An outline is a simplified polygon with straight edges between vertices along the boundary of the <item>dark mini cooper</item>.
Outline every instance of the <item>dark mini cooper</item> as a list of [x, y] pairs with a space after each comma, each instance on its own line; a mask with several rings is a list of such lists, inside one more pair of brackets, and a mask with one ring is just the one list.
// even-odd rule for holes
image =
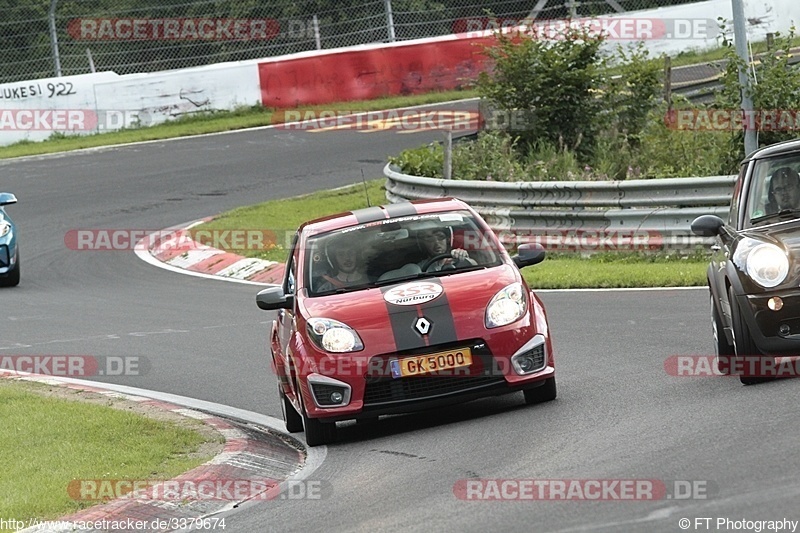
[[482, 218], [466, 204], [453, 198], [371, 207], [304, 223], [295, 234], [282, 285], [262, 290], [256, 300], [261, 309], [278, 311], [269, 343], [284, 419], [288, 432], [304, 431], [309, 447], [334, 441], [337, 421], [367, 419], [460, 403], [478, 398], [522, 391], [527, 404], [550, 401], [556, 397], [555, 365], [545, 307], [526, 284], [519, 269], [542, 261], [545, 251], [533, 245], [521, 245], [512, 258]]
[[800, 355], [800, 139], [770, 146], [757, 151], [744, 160], [733, 192], [730, 211], [727, 220], [711, 215], [700, 216], [692, 222], [692, 231], [699, 236], [716, 237], [708, 277], [711, 299], [711, 312], [719, 372], [738, 374], [743, 384], [752, 384], [774, 377], [777, 357]]

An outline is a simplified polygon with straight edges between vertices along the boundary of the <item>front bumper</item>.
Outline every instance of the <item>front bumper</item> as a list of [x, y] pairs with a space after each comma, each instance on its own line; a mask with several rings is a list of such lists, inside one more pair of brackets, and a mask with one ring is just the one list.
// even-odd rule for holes
[[[406, 352], [402, 354], [384, 354], [371, 357], [350, 376], [329, 376], [348, 388], [347, 395], [350, 402], [345, 406], [320, 405], [319, 399], [326, 397], [336, 390], [329, 383], [319, 386], [319, 379], [312, 375], [303, 380], [305, 404], [310, 418], [323, 418], [330, 421], [364, 418], [374, 418], [380, 415], [406, 413], [465, 402], [474, 399], [511, 393], [541, 385], [556, 374], [549, 340], [538, 334], [542, 342], [526, 343], [510, 355], [494, 355], [484, 340], [477, 339]], [[392, 360], [400, 357], [423, 355], [432, 351], [439, 352], [466, 346], [470, 348], [473, 359], [471, 367], [445, 371], [439, 374], [404, 377], [393, 377], [390, 371]], [[520, 375], [512, 362], [513, 355], [536, 353], [535, 364], [526, 375]]]
[[[737, 299], [744, 319], [749, 329], [752, 338], [759, 350], [766, 354], [787, 356], [792, 355], [800, 355], [800, 289], [788, 289], [753, 295], [738, 295]], [[769, 309], [768, 302], [773, 298], [779, 298], [782, 305], [781, 309], [775, 310]]]
[[4, 243], [0, 244], [0, 275], [4, 275], [11, 271], [15, 267], [17, 260], [17, 246], [12, 242], [10, 243]]

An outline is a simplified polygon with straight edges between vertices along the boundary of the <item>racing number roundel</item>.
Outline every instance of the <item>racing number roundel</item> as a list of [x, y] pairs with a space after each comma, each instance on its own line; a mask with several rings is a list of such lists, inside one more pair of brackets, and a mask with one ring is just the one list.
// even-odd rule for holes
[[442, 294], [443, 290], [441, 285], [427, 281], [417, 281], [404, 284], [390, 289], [383, 295], [386, 302], [396, 305], [407, 306], [422, 304], [433, 300]]

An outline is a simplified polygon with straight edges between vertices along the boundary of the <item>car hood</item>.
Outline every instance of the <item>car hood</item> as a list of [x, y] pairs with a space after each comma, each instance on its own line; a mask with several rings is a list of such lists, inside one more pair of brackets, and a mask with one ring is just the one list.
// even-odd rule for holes
[[[468, 339], [481, 338], [485, 330], [484, 322], [486, 306], [495, 294], [508, 285], [521, 280], [521, 275], [516, 267], [507, 264], [493, 268], [397, 283], [375, 288], [315, 298], [306, 298], [302, 301], [304, 318], [322, 317], [343, 322], [356, 331], [373, 354], [417, 349], [430, 345], [444, 344]], [[430, 330], [425, 336], [413, 329], [421, 316], [430, 322]]]
[[749, 237], [781, 246], [788, 250], [794, 257], [800, 257], [800, 219], [793, 220], [765, 226], [751, 228], [742, 232], [742, 236]]

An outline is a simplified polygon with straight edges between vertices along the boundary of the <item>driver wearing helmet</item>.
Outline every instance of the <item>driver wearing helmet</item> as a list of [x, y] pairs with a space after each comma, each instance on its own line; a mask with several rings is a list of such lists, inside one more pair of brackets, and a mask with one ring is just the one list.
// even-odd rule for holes
[[[431, 227], [422, 229], [418, 233], [418, 240], [420, 247], [427, 256], [425, 259], [416, 264], [424, 271], [430, 272], [454, 268], [460, 265], [475, 265], [478, 263], [470, 258], [466, 250], [459, 248], [452, 248], [453, 242], [452, 228], [448, 227]], [[438, 256], [439, 258], [434, 261], [430, 261]]]

